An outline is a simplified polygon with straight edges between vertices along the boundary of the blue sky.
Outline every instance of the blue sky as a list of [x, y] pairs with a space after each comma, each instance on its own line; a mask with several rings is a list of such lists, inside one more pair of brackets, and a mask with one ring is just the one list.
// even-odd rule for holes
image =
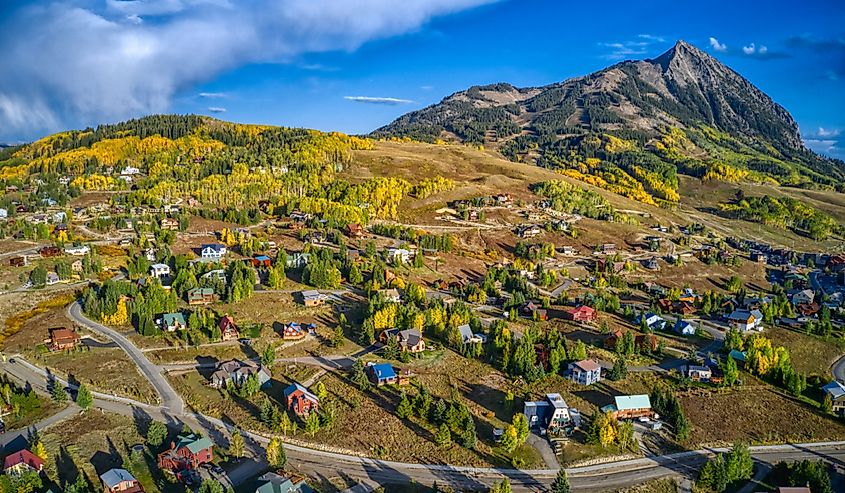
[[368, 132], [404, 113], [435, 102], [470, 85], [505, 81], [519, 86], [542, 85], [595, 71], [621, 60], [656, 57], [680, 38], [704, 49], [753, 82], [794, 114], [811, 149], [840, 157], [845, 155], [845, 8], [837, 1], [814, 1], [811, 7], [799, 7], [793, 2], [707, 2], [688, 6], [678, 1], [575, 3], [550, 0], [239, 0], [72, 0], [59, 3], [27, 1], [5, 2], [0, 9], [0, 45], [6, 77], [0, 77], [0, 141], [27, 140], [55, 130], [80, 127], [155, 112], [203, 113], [234, 121], [299, 126], [356, 133]]

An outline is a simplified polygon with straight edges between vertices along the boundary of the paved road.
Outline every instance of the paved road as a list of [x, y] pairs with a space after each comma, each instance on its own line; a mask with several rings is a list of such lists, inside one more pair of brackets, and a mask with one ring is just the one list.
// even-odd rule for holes
[[24, 429], [7, 431], [0, 436], [0, 450], [2, 450], [10, 443], [16, 440], [20, 437], [27, 438], [33, 430], [40, 432], [80, 412], [80, 410], [76, 405], [71, 405], [58, 412]]
[[166, 379], [158, 366], [149, 361], [144, 353], [127, 338], [115, 330], [93, 321], [83, 315], [79, 302], [70, 305], [66, 314], [74, 321], [91, 330], [107, 337], [113, 341], [129, 355], [143, 375], [149, 380], [161, 399], [162, 407], [177, 415], [184, 413], [184, 403], [182, 399]]

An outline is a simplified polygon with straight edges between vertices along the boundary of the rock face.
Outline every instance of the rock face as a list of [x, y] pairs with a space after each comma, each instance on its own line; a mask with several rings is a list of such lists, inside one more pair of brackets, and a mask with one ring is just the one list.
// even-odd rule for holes
[[471, 142], [508, 138], [525, 133], [540, 135], [563, 135], [587, 131], [627, 130], [653, 136], [668, 127], [705, 124], [737, 137], [763, 138], [782, 151], [802, 151], [803, 146], [796, 123], [786, 110], [744, 78], [709, 55], [683, 41], [679, 41], [675, 46], [655, 59], [623, 62], [586, 76], [537, 88], [518, 88], [506, 83], [474, 87], [448, 96], [439, 103], [405, 115], [376, 131], [375, 135], [408, 135], [426, 139], [449, 137]]

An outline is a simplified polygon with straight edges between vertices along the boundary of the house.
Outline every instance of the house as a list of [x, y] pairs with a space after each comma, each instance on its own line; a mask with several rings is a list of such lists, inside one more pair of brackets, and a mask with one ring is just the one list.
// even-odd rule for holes
[[281, 334], [283, 340], [300, 340], [307, 336], [307, 330], [303, 329], [302, 325], [298, 323], [294, 322], [290, 322], [282, 325]]
[[821, 308], [818, 303], [812, 302], [814, 303], [804, 303], [798, 304], [795, 308], [797, 313], [801, 316], [806, 317], [810, 317], [817, 314]]
[[125, 166], [120, 172], [121, 175], [132, 175], [139, 174], [140, 172], [139, 168], [130, 166]]
[[296, 269], [300, 269], [305, 267], [308, 263], [310, 259], [310, 254], [298, 252], [296, 252], [286, 258], [286, 267]]
[[268, 370], [263, 365], [259, 365], [250, 361], [245, 362], [237, 359], [233, 359], [216, 364], [216, 369], [210, 377], [210, 385], [215, 388], [224, 388], [228, 386], [230, 382], [236, 387], [241, 387], [251, 376], [256, 375], [260, 386], [264, 387], [270, 382], [271, 376]]
[[318, 306], [323, 304], [325, 300], [325, 296], [321, 294], [315, 290], [306, 290], [300, 292], [300, 296], [302, 297], [303, 303], [306, 307]]
[[363, 238], [365, 235], [365, 229], [359, 224], [355, 223], [351, 223], [347, 225], [347, 235], [351, 238]]
[[80, 259], [76, 259], [78, 260], [74, 260], [71, 264], [71, 268], [72, 272], [82, 272], [84, 268], [84, 264], [82, 260]]
[[745, 363], [746, 359], [746, 353], [738, 350], [736, 349], [732, 349], [727, 356], [733, 359], [739, 363]]
[[683, 368], [683, 375], [693, 381], [700, 382], [709, 382], [713, 376], [711, 368], [706, 366], [692, 365], [685, 365]]
[[690, 322], [680, 319], [678, 319], [674, 325], [673, 330], [677, 333], [684, 335], [694, 335], [696, 332], [696, 328]]
[[218, 324], [221, 332], [221, 336], [223, 341], [235, 340], [239, 338], [239, 330], [233, 319], [232, 315], [224, 315], [220, 320]]
[[226, 254], [227, 250], [226, 246], [221, 244], [205, 244], [201, 246], [201, 258], [211, 260], [219, 260], [223, 258]]
[[607, 243], [599, 246], [599, 252], [606, 255], [614, 255], [617, 253], [617, 249], [615, 244], [613, 243]]
[[765, 264], [768, 262], [768, 255], [760, 251], [755, 250], [751, 252], [750, 256], [751, 260], [758, 263]]
[[78, 246], [65, 247], [64, 251], [66, 254], [76, 256], [84, 256], [90, 252], [90, 247], [86, 245], [82, 245]]
[[573, 256], [577, 255], [577, 251], [574, 247], [568, 246], [557, 247], [557, 252], [565, 256]]
[[601, 408], [602, 412], [610, 412], [615, 419], [635, 419], [641, 417], [652, 417], [654, 413], [651, 407], [649, 396], [644, 394], [640, 395], [626, 395], [614, 397], [614, 403]]
[[636, 319], [636, 324], [642, 324], [644, 320], [647, 327], [651, 330], [663, 330], [666, 324], [666, 320], [654, 313], [649, 312], [647, 313], [641, 313]]
[[547, 310], [543, 309], [537, 304], [531, 301], [522, 306], [522, 313], [538, 320], [547, 320]]
[[643, 264], [646, 269], [651, 270], [659, 270], [660, 268], [658, 261], [656, 257], [652, 257], [649, 259], [645, 260]]
[[319, 400], [317, 396], [308, 391], [305, 387], [295, 381], [294, 383], [284, 389], [283, 393], [285, 400], [287, 410], [292, 411], [298, 416], [306, 416], [313, 412], [318, 412], [319, 408]]
[[8, 210], [4, 208], [0, 208], [0, 219], [6, 219], [8, 216]]
[[168, 332], [173, 332], [179, 330], [184, 330], [186, 327], [186, 322], [183, 314], [178, 312], [174, 313], [169, 313], [163, 314], [159, 322], [162, 329]]
[[165, 230], [169, 230], [174, 231], [179, 229], [180, 225], [179, 221], [176, 218], [163, 218], [160, 222], [160, 229]]
[[169, 449], [159, 454], [157, 458], [158, 468], [179, 475], [180, 472], [198, 469], [200, 465], [211, 462], [213, 458], [213, 444], [209, 438], [205, 437], [198, 437], [190, 432], [186, 434], [181, 434], [172, 442]]
[[519, 237], [524, 239], [533, 238], [542, 234], [542, 229], [535, 225], [530, 225], [526, 226], [520, 226], [517, 230], [517, 234]]
[[385, 253], [385, 261], [389, 263], [397, 263], [405, 264], [409, 263], [413, 254], [410, 250], [402, 248], [388, 248]]
[[379, 339], [382, 344], [387, 344], [391, 337], [395, 337], [399, 345], [401, 351], [415, 353], [421, 352], [425, 350], [425, 343], [419, 330], [415, 329], [409, 329], [400, 331], [397, 329], [389, 329], [382, 332]]
[[379, 363], [379, 364], [371, 362], [367, 364], [366, 372], [370, 381], [374, 384], [378, 386], [388, 385], [397, 383], [398, 380], [396, 372], [392, 365], [388, 363]]
[[281, 475], [274, 472], [267, 472], [258, 478], [259, 484], [254, 493], [312, 493], [312, 489], [307, 484], [304, 477], [293, 475]]
[[811, 489], [807, 486], [799, 487], [785, 487], [781, 486], [783, 487], [778, 487], [777, 493], [812, 493]]
[[57, 273], [53, 272], [48, 272], [46, 276], [46, 285], [53, 285], [59, 282], [61, 280], [60, 279]]
[[458, 330], [460, 334], [462, 343], [464, 344], [477, 343], [482, 343], [486, 342], [486, 337], [482, 334], [474, 334], [469, 324], [465, 324], [458, 327]]
[[839, 416], [845, 416], [845, 384], [837, 380], [835, 380], [822, 387], [822, 390], [825, 394], [830, 396], [832, 403], [832, 411]]
[[524, 413], [528, 420], [529, 428], [544, 430], [552, 434], [559, 434], [567, 428], [571, 426], [571, 418], [568, 406], [560, 394], [556, 393], [545, 394], [545, 399], [540, 401], [528, 401], [524, 403]]
[[50, 344], [49, 347], [51, 351], [56, 351], [74, 349], [80, 342], [80, 338], [78, 334], [70, 329], [61, 327], [57, 328], [53, 328], [49, 329]]
[[207, 305], [215, 302], [215, 294], [213, 288], [192, 288], [187, 293], [187, 303], [192, 306], [199, 305]]
[[731, 328], [742, 331], [758, 330], [762, 330], [763, 317], [762, 313], [758, 310], [736, 309], [727, 318]]
[[575, 308], [564, 310], [563, 318], [577, 322], [588, 323], [595, 321], [597, 314], [595, 309], [586, 305], [582, 305]]
[[150, 275], [154, 277], [163, 278], [171, 275], [171, 270], [169, 265], [161, 263], [157, 263], [150, 266]]
[[[634, 336], [634, 343], [637, 349], [655, 351], [659, 344], [657, 337], [652, 334], [642, 334]], [[616, 346], [617, 341], [622, 339], [626, 333], [621, 330], [616, 330], [607, 336], [604, 341], [604, 347], [607, 349], [614, 350]]]
[[226, 274], [224, 269], [214, 269], [202, 275], [200, 279], [212, 279], [216, 278], [224, 284], [227, 284], [227, 279]]
[[401, 296], [399, 292], [396, 288], [390, 288], [386, 289], [382, 289], [378, 291], [384, 298], [386, 302], [401, 303]]
[[588, 359], [568, 364], [569, 379], [575, 383], [586, 386], [601, 381], [601, 366], [594, 360]]
[[103, 485], [105, 493], [144, 493], [143, 488], [136, 478], [123, 468], [113, 468], [100, 475], [100, 479]]
[[272, 266], [272, 261], [268, 256], [264, 255], [255, 255], [250, 261], [254, 267], [259, 268], [261, 267], [268, 268]]
[[813, 303], [815, 298], [815, 294], [813, 290], [809, 289], [805, 289], [792, 294], [792, 302], [794, 305], [807, 304]]
[[44, 464], [43, 460], [28, 450], [24, 449], [6, 456], [4, 462], [4, 470], [6, 475], [11, 476], [20, 476], [26, 473], [33, 472], [39, 473], [43, 470]]

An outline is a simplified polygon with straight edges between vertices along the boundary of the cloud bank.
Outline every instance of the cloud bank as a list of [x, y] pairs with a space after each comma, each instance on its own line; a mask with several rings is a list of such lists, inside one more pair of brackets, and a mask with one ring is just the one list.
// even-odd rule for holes
[[344, 99], [356, 102], [374, 104], [392, 105], [407, 104], [413, 103], [414, 101], [406, 99], [402, 99], [390, 97], [381, 97], [359, 96], [345, 96]]
[[[356, 49], [368, 41], [414, 31], [433, 18], [488, 3], [495, 0], [363, 0], [354, 1], [316, 0], [112, 0], [101, 2], [81, 0], [47, 3], [30, 0], [0, 22], [0, 53], [4, 54], [3, 75], [0, 79], [0, 134], [19, 135], [124, 118], [167, 110], [174, 95], [229, 70], [251, 63], [285, 63], [304, 53]], [[199, 96], [213, 99], [216, 95], [208, 93]]]

